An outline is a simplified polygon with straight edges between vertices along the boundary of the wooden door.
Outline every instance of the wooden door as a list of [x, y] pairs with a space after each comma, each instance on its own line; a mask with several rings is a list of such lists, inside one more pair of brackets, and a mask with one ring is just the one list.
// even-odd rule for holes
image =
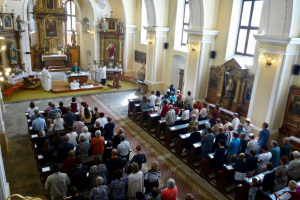
[[184, 70], [182, 69], [180, 69], [179, 76], [179, 89], [181, 92], [183, 87], [184, 81]]

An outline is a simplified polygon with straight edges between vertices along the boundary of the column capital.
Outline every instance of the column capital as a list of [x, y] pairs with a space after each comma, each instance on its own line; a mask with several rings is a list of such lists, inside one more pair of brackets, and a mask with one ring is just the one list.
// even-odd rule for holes
[[137, 25], [124, 25], [123, 23], [123, 28], [128, 29], [136, 29], [137, 27]]
[[216, 36], [220, 33], [219, 32], [218, 30], [209, 30], [193, 29], [184, 29], [184, 31], [190, 35], [201, 36]]
[[170, 28], [166, 27], [158, 27], [148, 26], [144, 26], [143, 28], [148, 31], [157, 32], [168, 32]]
[[259, 34], [255, 34], [253, 35], [256, 40], [262, 43], [272, 44], [279, 45], [300, 45], [300, 38], [282, 37], [276, 36], [272, 36]]

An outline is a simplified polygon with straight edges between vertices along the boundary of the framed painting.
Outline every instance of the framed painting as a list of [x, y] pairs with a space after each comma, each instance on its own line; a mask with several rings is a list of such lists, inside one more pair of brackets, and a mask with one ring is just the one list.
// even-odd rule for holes
[[46, 0], [46, 5], [47, 9], [54, 9], [54, 0]]
[[110, 32], [117, 32], [117, 20], [119, 19], [111, 18], [106, 18], [107, 24], [108, 22], [108, 27], [107, 31]]
[[250, 102], [251, 96], [252, 94], [253, 82], [247, 82], [245, 90], [244, 99], [245, 101]]
[[47, 18], [44, 23], [45, 23], [45, 29], [46, 37], [57, 37], [57, 23], [55, 19], [51, 18]]
[[6, 14], [8, 15], [5, 15], [3, 19], [4, 19], [3, 26], [5, 31], [6, 30], [13, 30], [13, 23], [12, 16], [10, 14]]
[[139, 62], [140, 58], [140, 52], [139, 51], [135, 51], [135, 62]]
[[300, 120], [300, 95], [298, 94], [290, 94], [288, 102], [286, 111], [286, 115], [288, 115], [292, 117], [296, 118]]
[[141, 64], [145, 64], [146, 58], [146, 53], [142, 52], [140, 52], [140, 62]]
[[218, 90], [219, 84], [219, 76], [217, 74], [211, 73], [210, 77], [209, 86], [211, 89]]

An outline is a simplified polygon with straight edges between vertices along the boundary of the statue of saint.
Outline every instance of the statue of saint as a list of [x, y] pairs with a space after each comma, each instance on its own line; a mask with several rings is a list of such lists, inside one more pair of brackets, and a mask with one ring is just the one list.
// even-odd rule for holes
[[17, 64], [17, 50], [14, 45], [12, 41], [9, 45], [8, 52], [8, 58], [11, 62], [11, 64]]
[[114, 55], [115, 55], [116, 48], [112, 40], [111, 40], [107, 48], [106, 48], [109, 52], [109, 59], [114, 59]]
[[50, 45], [51, 48], [55, 48], [56, 47], [56, 43], [55, 39], [52, 39], [49, 41]]
[[119, 33], [123, 33], [123, 23], [121, 19], [120, 20], [120, 24]]
[[48, 46], [48, 42], [47, 38], [44, 38], [44, 46]]
[[68, 43], [66, 47], [66, 52], [69, 53], [70, 53], [70, 45]]
[[233, 97], [234, 87], [233, 79], [231, 78], [230, 78], [226, 87], [225, 94], [225, 96], [223, 97], [231, 99]]
[[100, 21], [100, 30], [104, 30], [104, 21], [103, 16]]
[[20, 31], [22, 28], [21, 23], [23, 22], [20, 17], [20, 16], [19, 14], [16, 20], [17, 24], [17, 29]]
[[71, 40], [72, 44], [72, 46], [75, 46], [76, 44], [76, 39], [75, 32], [76, 31], [72, 30]]

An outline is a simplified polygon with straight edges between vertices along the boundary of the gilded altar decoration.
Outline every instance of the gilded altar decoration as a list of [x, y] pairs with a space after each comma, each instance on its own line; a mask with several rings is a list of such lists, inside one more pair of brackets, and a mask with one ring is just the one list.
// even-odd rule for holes
[[142, 52], [140, 52], [140, 63], [142, 64], [146, 64], [146, 53]]
[[19, 14], [16, 20], [17, 24], [17, 29], [20, 31], [22, 28], [21, 23], [23, 22], [20, 17], [20, 16]]
[[47, 9], [54, 9], [54, 0], [46, 0]]
[[248, 69], [245, 67], [240, 65], [235, 59], [232, 59], [220, 66], [212, 66], [210, 70], [209, 86], [208, 88], [206, 101], [213, 104], [217, 103], [222, 104], [224, 108], [233, 112], [237, 112], [241, 116], [247, 117], [248, 110], [251, 98], [254, 76], [248, 73]]
[[42, 30], [42, 35], [44, 35], [44, 37], [53, 37], [57, 38], [59, 36], [60, 28], [61, 28], [57, 18], [51, 15], [46, 16], [42, 22], [41, 28]]
[[13, 30], [14, 25], [13, 20], [13, 18], [11, 14], [5, 14], [3, 19], [4, 21], [3, 26], [4, 30]]
[[72, 30], [71, 40], [72, 46], [75, 46], [76, 44], [76, 37], [75, 32], [76, 31]]

